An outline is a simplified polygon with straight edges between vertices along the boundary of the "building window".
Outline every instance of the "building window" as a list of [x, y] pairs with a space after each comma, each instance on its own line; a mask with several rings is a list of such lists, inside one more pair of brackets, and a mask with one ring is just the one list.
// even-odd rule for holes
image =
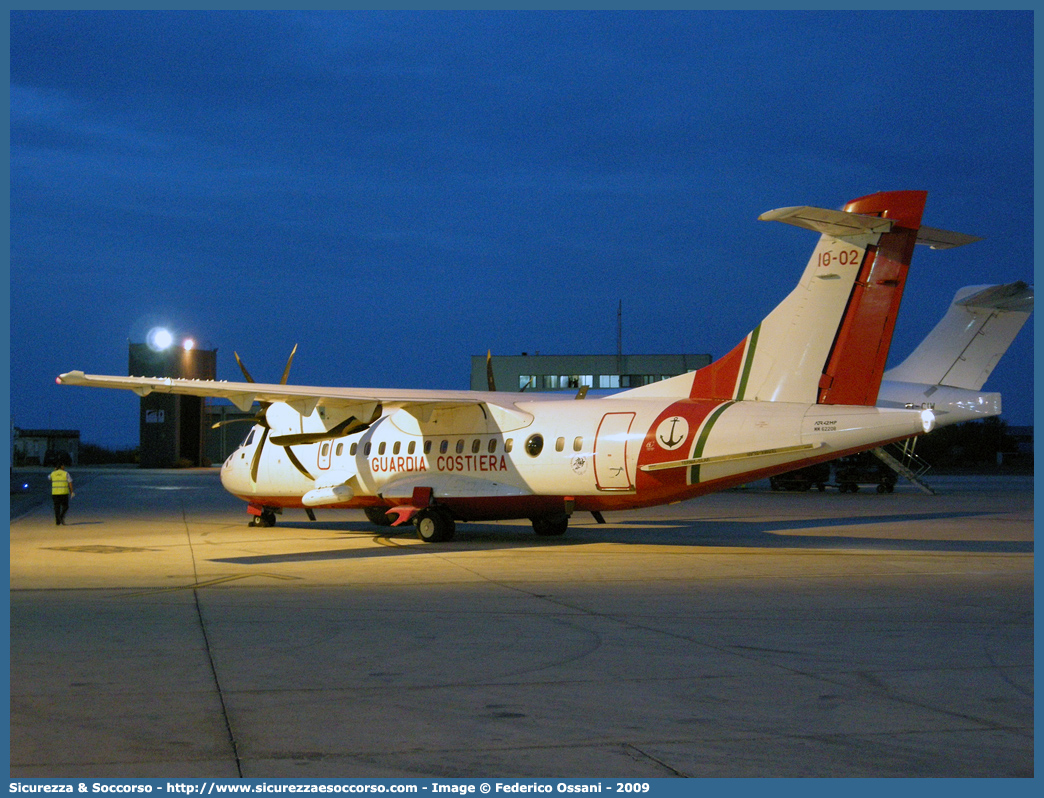
[[519, 390], [521, 391], [537, 384], [537, 375], [519, 375]]
[[620, 375], [599, 375], [599, 388], [620, 388]]

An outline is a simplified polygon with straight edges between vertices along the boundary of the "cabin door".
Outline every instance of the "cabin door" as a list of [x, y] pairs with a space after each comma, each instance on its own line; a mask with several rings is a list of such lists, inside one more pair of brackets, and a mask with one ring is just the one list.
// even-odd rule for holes
[[629, 490], [633, 488], [627, 465], [627, 444], [629, 429], [635, 417], [633, 412], [627, 413], [605, 413], [600, 423], [596, 434], [594, 452], [594, 462], [595, 478], [598, 489], [607, 491], [620, 490]]

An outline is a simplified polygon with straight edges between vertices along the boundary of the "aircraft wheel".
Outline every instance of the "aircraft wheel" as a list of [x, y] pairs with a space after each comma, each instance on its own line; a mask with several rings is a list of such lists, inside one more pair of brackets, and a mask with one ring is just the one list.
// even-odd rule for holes
[[366, 507], [363, 511], [370, 522], [378, 526], [390, 526], [393, 522], [393, 518], [388, 515], [383, 508]]
[[563, 515], [559, 517], [541, 518], [532, 519], [532, 523], [535, 533], [539, 536], [551, 537], [552, 536], [561, 536], [567, 531], [569, 518]]
[[893, 493], [894, 489], [894, 484], [890, 483], [886, 485], [887, 492], [889, 493]]
[[455, 531], [455, 524], [451, 516], [444, 511], [437, 508], [427, 508], [417, 513], [415, 522], [418, 536], [423, 542], [441, 542], [451, 540]]
[[876, 488], [878, 494], [883, 494], [887, 492], [887, 488], [885, 484], [881, 483], [882, 484], [878, 484], [877, 489]]

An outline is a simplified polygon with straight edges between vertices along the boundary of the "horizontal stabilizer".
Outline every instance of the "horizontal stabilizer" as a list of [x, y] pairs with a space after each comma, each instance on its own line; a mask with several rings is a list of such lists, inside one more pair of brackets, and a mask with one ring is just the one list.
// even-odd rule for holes
[[1030, 312], [1033, 308], [1034, 289], [1021, 280], [1009, 284], [992, 286], [961, 299], [955, 300], [953, 304], [969, 308], [979, 308], [989, 310], [1020, 311]]
[[981, 240], [981, 237], [927, 227], [922, 225], [919, 229], [916, 241], [918, 245], [927, 245], [932, 249], [947, 249], [961, 246]]
[[[773, 210], [758, 216], [761, 221], [779, 221], [838, 238], [888, 232], [892, 229], [893, 220], [856, 213], [805, 206], [797, 206]], [[933, 228], [921, 225], [915, 243], [926, 245], [933, 249], [947, 249], [979, 241], [980, 237]]]
[[795, 206], [768, 211], [757, 217], [763, 221], [777, 221], [793, 225], [838, 238], [876, 233], [884, 233], [889, 231], [893, 224], [892, 220], [848, 212], [805, 206]]

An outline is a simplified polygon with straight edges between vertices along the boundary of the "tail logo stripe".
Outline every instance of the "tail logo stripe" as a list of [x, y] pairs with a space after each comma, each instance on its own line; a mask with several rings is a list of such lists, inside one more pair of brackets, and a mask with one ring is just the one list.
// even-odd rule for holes
[[[724, 411], [735, 402], [730, 401], [722, 404], [712, 412], [703, 426], [697, 438], [696, 443], [690, 456], [690, 459], [698, 459], [702, 457], [711, 429]], [[690, 472], [690, 484], [697, 484], [700, 480], [700, 465], [692, 465]]]
[[750, 374], [761, 326], [760, 323], [750, 334], [746, 353], [740, 379], [737, 388], [735, 398], [739, 400], [744, 399], [745, 392]]

